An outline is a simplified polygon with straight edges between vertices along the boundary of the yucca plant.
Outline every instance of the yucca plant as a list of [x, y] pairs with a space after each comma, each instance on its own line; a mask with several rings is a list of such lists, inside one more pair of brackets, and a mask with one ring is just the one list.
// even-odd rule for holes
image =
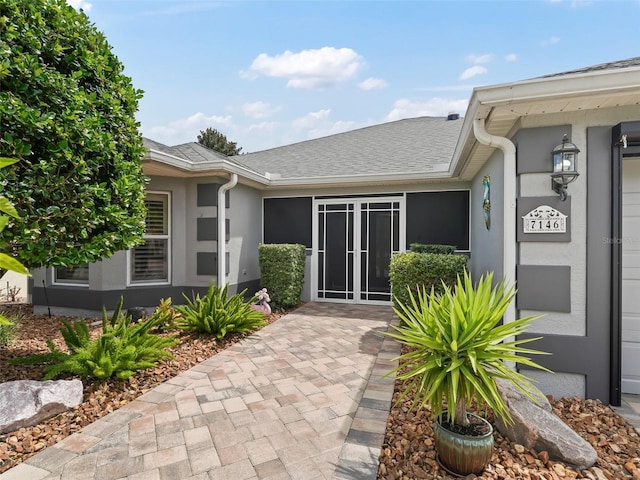
[[252, 308], [251, 304], [255, 302], [255, 297], [248, 302], [244, 301], [246, 289], [238, 294], [228, 297], [228, 284], [221, 288], [211, 283], [204, 298], [197, 294], [191, 299], [183, 294], [187, 305], [179, 305], [174, 308], [182, 315], [177, 320], [178, 328], [186, 330], [202, 332], [215, 335], [218, 340], [222, 340], [228, 333], [244, 333], [265, 325], [265, 313]]
[[523, 355], [545, 353], [520, 346], [539, 338], [528, 339], [518, 338], [537, 317], [527, 317], [503, 324], [501, 319], [517, 292], [504, 281], [492, 288], [493, 273], [485, 274], [475, 287], [469, 273], [465, 272], [463, 276], [458, 276], [455, 287], [444, 286], [444, 292], [440, 294], [423, 290], [415, 296], [411, 293], [409, 305], [400, 304], [393, 309], [401, 320], [401, 325], [388, 335], [411, 348], [398, 358], [399, 366], [390, 373], [409, 382], [398, 402], [415, 390], [412, 407], [428, 405], [438, 420], [442, 421], [445, 400], [447, 407], [446, 422], [464, 427], [468, 425], [467, 411], [474, 399], [481, 410], [488, 406], [507, 424], [511, 423], [511, 416], [496, 386], [496, 379], [504, 379], [512, 383], [532, 399], [530, 379], [511, 367], [513, 362], [530, 367], [550, 371]]

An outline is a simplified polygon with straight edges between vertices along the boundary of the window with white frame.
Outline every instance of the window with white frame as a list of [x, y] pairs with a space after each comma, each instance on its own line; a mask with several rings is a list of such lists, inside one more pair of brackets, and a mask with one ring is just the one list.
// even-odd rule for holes
[[145, 201], [147, 210], [146, 221], [146, 229], [143, 244], [129, 251], [129, 260], [130, 270], [129, 275], [130, 283], [140, 284], [147, 283], [169, 283], [170, 247], [170, 221], [169, 217], [170, 201], [170, 193], [154, 192], [148, 192]]
[[79, 266], [73, 267], [60, 267], [54, 268], [54, 283], [59, 284], [80, 285], [89, 286], [89, 268], [88, 264]]

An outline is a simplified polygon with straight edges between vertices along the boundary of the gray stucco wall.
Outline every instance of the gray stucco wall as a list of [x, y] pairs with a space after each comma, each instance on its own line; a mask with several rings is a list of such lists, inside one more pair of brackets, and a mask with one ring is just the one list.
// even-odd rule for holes
[[230, 221], [230, 239], [227, 245], [227, 250], [230, 256], [229, 274], [227, 280], [233, 287], [237, 285], [240, 290], [245, 287], [253, 289], [248, 292], [251, 296], [259, 286], [260, 274], [258, 256], [258, 246], [262, 238], [262, 193], [245, 185], [239, 185], [230, 191], [231, 205], [228, 214]]
[[529, 158], [547, 159], [548, 171], [541, 171], [542, 161], [531, 168], [519, 168], [519, 196], [524, 197], [555, 196], [550, 183], [551, 159], [550, 152], [553, 146], [561, 142], [563, 133], [570, 133], [570, 139], [580, 150], [577, 167], [580, 177], [569, 186], [571, 225], [571, 241], [549, 242], [521, 242], [519, 246], [519, 265], [564, 266], [570, 268], [570, 277], [563, 289], [570, 298], [569, 312], [556, 312], [537, 309], [519, 310], [519, 316], [544, 314], [542, 318], [534, 322], [527, 336], [543, 336], [542, 340], [532, 343], [532, 347], [551, 352], [553, 356], [536, 358], [556, 373], [533, 372], [533, 376], [545, 392], [556, 396], [575, 395], [609, 401], [609, 383], [610, 337], [609, 316], [601, 308], [597, 308], [588, 296], [590, 288], [602, 293], [599, 306], [605, 305], [609, 294], [610, 270], [603, 267], [607, 254], [600, 255], [598, 263], [593, 260], [602, 249], [600, 231], [593, 230], [594, 226], [605, 226], [609, 219], [606, 206], [611, 202], [610, 179], [599, 167], [611, 168], [611, 151], [610, 128], [619, 122], [638, 119], [637, 107], [586, 111], [576, 114], [559, 114], [524, 117], [521, 122], [521, 129], [516, 138], [527, 139]]
[[[503, 171], [503, 154], [497, 150], [472, 181], [471, 192], [470, 220], [471, 240], [471, 254], [469, 266], [471, 272], [476, 281], [483, 273], [494, 271], [494, 279], [500, 279], [503, 275], [503, 267], [504, 217], [502, 205], [504, 176]], [[490, 176], [490, 199], [492, 206], [490, 214], [491, 223], [490, 229], [486, 229], [483, 213], [483, 178], [486, 174]]]
[[[104, 305], [110, 311], [122, 294], [125, 299], [125, 306], [155, 306], [161, 298], [171, 297], [174, 303], [183, 303], [182, 292], [190, 295], [193, 290], [204, 291], [211, 281], [216, 279], [216, 275], [197, 275], [197, 252], [217, 253], [217, 241], [197, 241], [197, 218], [217, 218], [217, 206], [198, 206], [197, 191], [198, 184], [225, 184], [227, 179], [216, 177], [189, 179], [162, 177], [151, 177], [146, 190], [152, 192], [169, 192], [171, 196], [170, 224], [171, 262], [169, 283], [149, 285], [127, 285], [127, 251], [117, 252], [113, 257], [89, 265], [89, 287], [80, 287], [53, 285], [52, 269], [39, 269], [34, 272], [34, 307], [37, 313], [46, 313], [48, 309], [46, 303], [47, 297], [52, 312], [85, 315], [94, 315], [100, 312]], [[259, 274], [257, 248], [261, 238], [261, 193], [245, 185], [238, 185], [229, 194], [230, 199], [226, 214], [230, 224], [227, 250], [229, 257], [227, 280], [231, 294], [248, 287], [251, 295], [259, 285]], [[47, 290], [46, 294], [41, 286], [44, 279]]]

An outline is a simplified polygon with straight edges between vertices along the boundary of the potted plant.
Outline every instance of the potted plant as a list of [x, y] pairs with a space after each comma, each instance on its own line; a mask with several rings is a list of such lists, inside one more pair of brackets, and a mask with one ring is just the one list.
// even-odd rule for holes
[[480, 473], [489, 462], [493, 449], [493, 427], [486, 419], [467, 411], [474, 401], [480, 413], [488, 407], [507, 424], [511, 423], [511, 416], [496, 386], [496, 379], [506, 379], [535, 401], [531, 391], [532, 385], [527, 377], [513, 368], [514, 363], [549, 371], [522, 354], [544, 354], [539, 351], [525, 348], [520, 345], [537, 339], [517, 339], [536, 317], [527, 317], [503, 324], [502, 318], [515, 294], [515, 289], [507, 286], [505, 280], [493, 287], [493, 273], [486, 274], [474, 285], [469, 273], [465, 272], [453, 287], [444, 286], [444, 292], [440, 294], [423, 290], [415, 295], [411, 293], [409, 305], [399, 303], [394, 309], [402, 324], [387, 334], [410, 348], [398, 358], [399, 366], [390, 373], [409, 382], [397, 402], [413, 394], [412, 408], [428, 405], [437, 419], [434, 430], [436, 451], [441, 465], [453, 473], [464, 475]]

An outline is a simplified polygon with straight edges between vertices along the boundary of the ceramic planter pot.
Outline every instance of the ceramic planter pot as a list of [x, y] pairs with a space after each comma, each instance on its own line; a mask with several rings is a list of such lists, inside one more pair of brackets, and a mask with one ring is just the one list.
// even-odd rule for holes
[[[452, 432], [443, 427], [437, 419], [435, 423], [434, 434], [435, 445], [439, 460], [443, 467], [448, 470], [459, 475], [480, 474], [490, 460], [493, 450], [494, 445], [493, 432], [493, 427], [488, 421], [474, 414], [468, 413], [469, 415], [479, 419], [488, 426], [489, 430], [487, 434], [480, 436], [468, 436]], [[446, 410], [443, 414], [443, 418], [446, 418]]]

